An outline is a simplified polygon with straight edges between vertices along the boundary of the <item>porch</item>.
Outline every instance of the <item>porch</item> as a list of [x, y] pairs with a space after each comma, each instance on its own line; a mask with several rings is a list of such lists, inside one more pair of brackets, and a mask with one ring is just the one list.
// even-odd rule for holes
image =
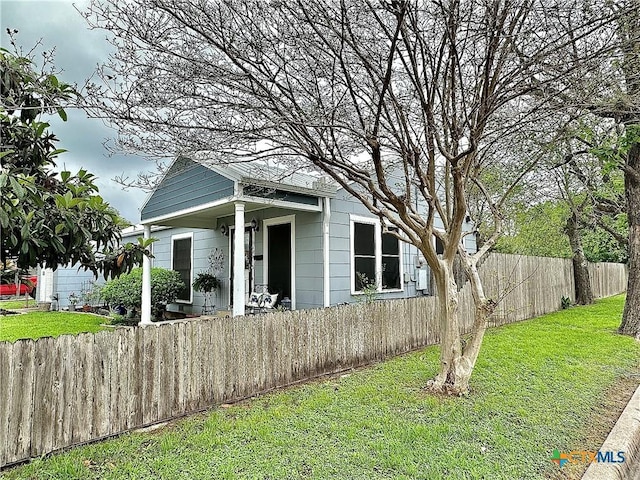
[[[196, 164], [190, 167], [200, 173], [196, 177], [208, 177], [206, 184], [200, 187], [180, 181], [184, 174], [184, 166], [169, 179], [164, 179], [147, 200], [141, 212], [144, 238], [151, 238], [153, 227], [204, 229], [212, 231], [218, 245], [226, 245], [229, 262], [225, 267], [229, 282], [228, 297], [221, 299], [221, 305], [226, 305], [227, 298], [233, 316], [245, 315], [249, 295], [255, 291], [277, 293], [281, 302], [284, 298], [292, 310], [296, 308], [296, 217], [318, 217], [314, 222], [321, 226], [322, 234], [318, 241], [323, 253], [322, 265], [314, 274], [322, 277], [323, 305], [329, 306], [329, 240], [330, 198], [335, 192], [335, 187], [315, 184], [316, 178], [297, 174], [287, 182], [279, 171], [279, 183], [253, 171], [253, 176], [232, 167], [224, 169]], [[151, 324], [151, 260], [144, 257], [143, 268], [141, 324]], [[171, 240], [189, 242], [189, 234], [171, 236]], [[255, 251], [256, 243], [261, 246], [262, 252]], [[193, 254], [189, 266], [193, 273]], [[171, 250], [172, 268], [176, 267]], [[237, 234], [241, 225], [243, 234]], [[194, 279], [185, 277], [185, 283]]]

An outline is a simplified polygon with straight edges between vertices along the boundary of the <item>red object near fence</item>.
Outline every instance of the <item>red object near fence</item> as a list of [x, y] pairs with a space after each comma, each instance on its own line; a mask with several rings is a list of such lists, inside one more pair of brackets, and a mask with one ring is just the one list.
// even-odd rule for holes
[[[30, 294], [34, 293], [37, 283], [37, 276], [30, 276], [25, 279], [30, 283], [20, 283], [19, 288], [19, 293], [16, 292], [16, 283], [0, 284], [0, 296], [10, 296]], [[24, 282], [25, 280], [21, 281]]]

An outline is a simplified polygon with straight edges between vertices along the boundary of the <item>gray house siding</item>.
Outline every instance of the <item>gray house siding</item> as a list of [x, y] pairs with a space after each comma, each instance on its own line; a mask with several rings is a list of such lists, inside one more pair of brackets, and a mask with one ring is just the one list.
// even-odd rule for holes
[[[53, 271], [49, 281], [52, 281], [51, 289], [52, 295], [58, 295], [58, 307], [61, 309], [68, 308], [70, 304], [69, 297], [73, 292], [78, 299], [78, 306], [82, 306], [80, 298], [83, 293], [89, 291], [94, 283], [99, 284], [104, 283], [103, 278], [99, 277], [96, 279], [91, 271], [86, 271], [78, 268], [79, 263], [75, 265], [63, 266]], [[51, 298], [44, 298], [43, 301], [51, 301]]]
[[297, 212], [296, 217], [296, 280], [297, 308], [317, 308], [323, 306], [323, 262], [322, 239], [322, 214], [318, 212]]
[[329, 269], [331, 278], [330, 287], [330, 304], [334, 304], [346, 302], [350, 302], [354, 300], [350, 294], [350, 219], [349, 215], [354, 212], [355, 203], [345, 199], [340, 190], [338, 197], [331, 199], [330, 204], [331, 212], [330, 235], [330, 267]]
[[235, 182], [197, 163], [187, 159], [183, 159], [174, 163], [165, 177], [146, 203], [141, 212], [142, 221], [176, 212], [215, 201], [233, 195]]
[[[266, 256], [265, 245], [266, 229], [263, 221], [288, 216], [295, 218], [295, 305], [297, 309], [315, 308], [324, 306], [323, 212], [271, 207], [252, 210], [249, 202], [245, 215], [245, 226], [256, 220], [259, 231], [253, 231], [253, 275], [254, 289], [258, 290], [264, 285]], [[142, 210], [142, 219], [146, 220], [225, 198], [233, 194], [233, 181], [187, 159], [180, 159], [174, 166]], [[376, 219], [361, 203], [343, 189], [339, 189], [330, 201], [331, 213], [329, 243], [330, 305], [356, 301], [362, 296], [352, 293], [351, 250], [351, 215], [372, 219]], [[171, 236], [189, 233], [193, 234], [193, 276], [208, 268], [207, 256], [216, 248], [221, 249], [224, 254], [222, 277], [224, 285], [214, 298], [215, 308], [227, 310], [230, 302], [230, 255], [231, 235], [224, 236], [219, 229], [173, 228], [156, 231], [152, 236], [159, 239], [153, 246], [153, 265], [171, 269]], [[388, 299], [426, 295], [430, 290], [430, 286], [417, 290], [419, 272], [425, 272], [425, 267], [420, 268], [418, 249], [401, 241], [401, 256], [400, 289], [380, 292], [377, 298]], [[170, 309], [178, 309], [190, 313], [199, 313], [203, 305], [203, 294], [192, 292], [193, 303], [172, 305]], [[289, 200], [297, 200], [307, 204], [319, 204], [320, 199], [312, 196], [287, 193]], [[234, 228], [234, 214], [217, 218], [215, 225]], [[464, 241], [468, 250], [475, 251], [475, 235], [468, 235]], [[465, 230], [471, 231], [474, 226], [465, 223]], [[256, 187], [254, 195], [261, 195], [263, 191]], [[442, 226], [438, 218], [435, 225]], [[398, 188], [404, 185], [398, 180]]]
[[[295, 237], [296, 309], [318, 308], [323, 306], [323, 261], [322, 212], [306, 212], [281, 208], [269, 208], [245, 213], [246, 226], [255, 218], [260, 228], [254, 234], [254, 284], [257, 290], [264, 283], [265, 229], [263, 221], [288, 216], [295, 216]], [[330, 199], [331, 212], [330, 235], [330, 305], [356, 301], [361, 295], [351, 295], [351, 250], [350, 227], [351, 215], [374, 218], [366, 208], [343, 190], [339, 190], [335, 198]], [[193, 233], [193, 276], [208, 268], [207, 257], [213, 249], [218, 248], [224, 251], [223, 286], [213, 298], [216, 308], [225, 310], [229, 308], [230, 290], [230, 236], [223, 236], [219, 230], [183, 228], [169, 228], [151, 234], [159, 240], [153, 246], [153, 265], [171, 269], [171, 235]], [[416, 263], [419, 251], [412, 245], [401, 243], [401, 260], [402, 266], [401, 291], [380, 292], [377, 296], [381, 299], [404, 298], [427, 294], [429, 290], [416, 290], [418, 270]], [[193, 291], [193, 304], [173, 304], [169, 310], [179, 310], [188, 313], [200, 313], [204, 302], [203, 294]], [[218, 223], [234, 228], [234, 216], [226, 216], [218, 219]], [[475, 235], [470, 235], [465, 238], [465, 245], [471, 251], [475, 251]], [[473, 225], [465, 224], [465, 230], [470, 231]], [[441, 222], [437, 218], [436, 224], [441, 227]], [[128, 238], [134, 239], [139, 233]]]
[[[264, 257], [266, 253], [264, 246], [264, 228], [263, 221], [280, 217], [295, 216], [295, 237], [296, 309], [314, 308], [323, 307], [322, 214], [318, 212], [305, 212], [280, 208], [268, 208], [262, 210], [246, 212], [245, 219], [247, 224], [254, 218], [260, 226], [259, 232], [255, 232], [254, 241], [254, 257], [263, 258], [254, 260], [254, 279], [256, 285], [261, 285], [265, 282], [264, 277]], [[235, 219], [231, 216], [220, 218], [218, 222], [232, 226]], [[211, 232], [215, 235], [219, 235], [219, 232]], [[230, 248], [227, 246], [227, 256]]]
[[[352, 302], [361, 296], [351, 294], [351, 250], [350, 227], [351, 215], [356, 215], [360, 217], [375, 218], [361, 203], [343, 189], [339, 189], [336, 197], [331, 199], [330, 252], [330, 258], [331, 290], [330, 301], [332, 305], [345, 302]], [[401, 242], [402, 258], [402, 266], [401, 291], [385, 292], [380, 292], [377, 297], [382, 299], [405, 298], [424, 295], [431, 290], [431, 285], [425, 290], [417, 290], [418, 268], [416, 261], [419, 255], [417, 247], [407, 243]], [[476, 240], [475, 235], [467, 235], [464, 240], [466, 249], [471, 252], [476, 252]], [[474, 229], [474, 225], [466, 221], [462, 229], [471, 233]], [[437, 227], [442, 227], [442, 222], [437, 216], [435, 222]]]
[[[330, 300], [332, 305], [347, 302], [351, 303], [362, 296], [351, 294], [351, 249], [350, 226], [351, 215], [356, 215], [362, 217], [375, 218], [364, 206], [345, 191], [341, 189], [331, 201], [330, 251], [331, 293]], [[415, 290], [415, 272], [412, 271], [414, 259], [417, 254], [417, 249], [411, 245], [401, 242], [402, 255], [401, 260], [403, 274], [401, 280], [401, 287], [402, 291], [382, 292], [377, 295], [381, 299], [406, 298], [424, 294]], [[406, 283], [404, 277], [408, 275], [410, 280]]]

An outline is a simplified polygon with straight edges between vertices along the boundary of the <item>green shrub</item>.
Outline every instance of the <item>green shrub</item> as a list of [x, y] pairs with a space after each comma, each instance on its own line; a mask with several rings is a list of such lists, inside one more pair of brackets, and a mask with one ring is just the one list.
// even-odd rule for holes
[[572, 305], [572, 303], [571, 298], [564, 296], [562, 296], [561, 301], [561, 307], [563, 310], [566, 309], [570, 308]]
[[[142, 279], [142, 268], [135, 268], [128, 274], [123, 274], [118, 278], [108, 281], [101, 289], [102, 298], [112, 307], [123, 306], [130, 310], [141, 306]], [[161, 268], [151, 268], [151, 293], [152, 315], [157, 318], [161, 318], [167, 304], [174, 302], [178, 294], [185, 286], [178, 272]]]
[[125, 315], [121, 315], [117, 313], [110, 313], [110, 324], [118, 326], [134, 326], [138, 324], [138, 320], [136, 319], [129, 318]]
[[363, 296], [358, 298], [358, 301], [363, 301], [366, 303], [370, 303], [377, 300], [379, 292], [378, 291], [378, 286], [375, 280], [370, 280], [367, 275], [356, 271], [356, 276], [361, 289], [361, 292]]

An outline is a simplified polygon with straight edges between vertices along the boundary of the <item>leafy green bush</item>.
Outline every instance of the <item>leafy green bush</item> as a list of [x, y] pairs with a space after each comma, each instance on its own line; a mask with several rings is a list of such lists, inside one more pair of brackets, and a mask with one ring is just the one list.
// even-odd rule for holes
[[367, 275], [356, 271], [356, 276], [361, 289], [362, 296], [364, 297], [358, 298], [359, 302], [362, 298], [365, 303], [370, 303], [377, 300], [379, 292], [378, 291], [378, 286], [375, 280], [367, 278]]
[[116, 313], [110, 313], [110, 324], [120, 326], [134, 326], [139, 322], [135, 319], [132, 319], [127, 317], [127, 316]]
[[[123, 306], [129, 309], [139, 308], [141, 304], [142, 280], [142, 268], [135, 268], [128, 274], [122, 275], [118, 278], [108, 281], [101, 289], [102, 298], [112, 307]], [[161, 318], [167, 304], [174, 302], [178, 294], [185, 286], [178, 272], [161, 268], [151, 268], [151, 293], [152, 315], [157, 318]]]

